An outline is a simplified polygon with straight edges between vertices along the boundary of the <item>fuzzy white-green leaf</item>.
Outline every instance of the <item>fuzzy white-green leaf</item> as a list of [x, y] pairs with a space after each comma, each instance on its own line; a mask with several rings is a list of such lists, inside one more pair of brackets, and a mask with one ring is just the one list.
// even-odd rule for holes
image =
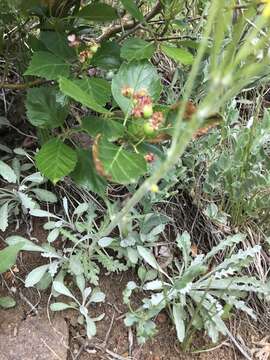
[[163, 271], [157, 261], [152, 252], [142, 246], [137, 246], [137, 249], [139, 254], [144, 260], [144, 261], [155, 269], [159, 271], [163, 272]]
[[102, 238], [98, 241], [99, 246], [103, 248], [110, 246], [114, 240], [114, 238], [106, 237]]
[[24, 208], [31, 210], [36, 208], [37, 207], [37, 203], [28, 195], [24, 193], [19, 191], [18, 194], [19, 197]]
[[32, 211], [31, 209], [30, 215], [33, 216], [38, 217], [55, 218], [59, 218], [55, 215], [54, 215], [51, 213], [47, 211], [39, 209], [33, 209]]
[[16, 175], [13, 169], [8, 165], [2, 161], [0, 159], [0, 176], [1, 176], [7, 181], [10, 183], [16, 183], [17, 179]]
[[25, 251], [42, 252], [46, 251], [45, 250], [44, 248], [40, 246], [35, 244], [29, 240], [25, 238], [20, 236], [15, 235], [7, 238], [6, 238], [5, 242], [9, 245], [15, 245], [19, 244], [23, 247], [21, 249]]
[[25, 282], [25, 286], [28, 287], [32, 287], [38, 283], [40, 281], [47, 271], [49, 267], [49, 264], [47, 264], [38, 267], [31, 271], [27, 276]]
[[53, 289], [58, 293], [64, 295], [73, 299], [76, 300], [72, 293], [70, 291], [64, 284], [63, 282], [59, 281], [57, 281], [57, 280], [53, 282]]
[[8, 216], [9, 206], [9, 202], [5, 202], [0, 208], [0, 229], [1, 231], [5, 231], [7, 229], [8, 225]]
[[32, 187], [31, 192], [33, 192], [40, 201], [42, 201], [50, 203], [55, 203], [57, 202], [57, 198], [56, 195], [49, 191], [44, 189], [33, 188]]
[[58, 237], [60, 232], [59, 228], [56, 228], [52, 230], [49, 234], [47, 238], [47, 241], [50, 243], [54, 242]]
[[176, 328], [178, 340], [182, 343], [185, 338], [185, 326], [183, 310], [182, 306], [179, 304], [174, 304], [173, 307], [173, 315], [174, 321]]
[[58, 311], [62, 311], [67, 309], [74, 308], [74, 307], [68, 304], [63, 303], [59, 302], [55, 303], [54, 303], [50, 305], [50, 307], [51, 311], [55, 311], [54, 312]]
[[104, 302], [105, 298], [105, 294], [101, 291], [100, 290], [99, 288], [94, 288], [92, 292], [89, 300], [89, 303], [93, 302], [95, 303]]

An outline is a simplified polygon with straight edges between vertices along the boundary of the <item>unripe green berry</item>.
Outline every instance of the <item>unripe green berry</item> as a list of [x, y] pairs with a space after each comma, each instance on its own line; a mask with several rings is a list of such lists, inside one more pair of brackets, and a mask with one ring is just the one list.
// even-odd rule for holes
[[154, 136], [156, 131], [155, 130], [149, 122], [148, 122], [146, 123], [145, 123], [143, 127], [144, 133], [147, 136]]
[[143, 115], [145, 119], [146, 119], [150, 118], [153, 114], [153, 108], [152, 104], [148, 104], [150, 105], [145, 105], [143, 109]]
[[99, 47], [99, 45], [97, 44], [93, 45], [90, 47], [90, 49], [92, 53], [96, 53], [98, 51]]

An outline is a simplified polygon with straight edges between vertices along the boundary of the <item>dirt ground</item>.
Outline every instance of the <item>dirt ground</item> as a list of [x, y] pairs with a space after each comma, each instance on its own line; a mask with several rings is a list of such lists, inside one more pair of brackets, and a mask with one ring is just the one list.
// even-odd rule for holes
[[[18, 305], [13, 309], [0, 311], [0, 360], [48, 360], [52, 359], [71, 360], [95, 360], [104, 359], [121, 360], [125, 359], [144, 360], [211, 360], [240, 360], [245, 359], [229, 340], [221, 339], [220, 344], [212, 345], [205, 334], [197, 334], [191, 348], [205, 350], [197, 354], [184, 354], [176, 340], [176, 333], [166, 313], [159, 315], [156, 320], [159, 331], [155, 339], [142, 346], [137, 345], [136, 335], [133, 329], [127, 329], [124, 325], [123, 321], [126, 309], [122, 302], [122, 292], [127, 282], [136, 278], [132, 271], [125, 274], [111, 275], [102, 274], [100, 285], [101, 289], [106, 295], [105, 303], [99, 304], [89, 309], [91, 315], [99, 315], [105, 313], [104, 319], [97, 324], [97, 337], [90, 341], [86, 340], [85, 329], [77, 324], [77, 314], [72, 311], [66, 311], [56, 315], [48, 311], [50, 291], [40, 293], [35, 288], [25, 289], [22, 281], [30, 270], [45, 261], [37, 254], [21, 253], [13, 272], [5, 273], [0, 290], [0, 296], [7, 295], [8, 291], [13, 291]], [[246, 349], [254, 347], [259, 350], [266, 349], [269, 353], [270, 360], [270, 346], [261, 344], [257, 345], [252, 344], [252, 339], [261, 340], [264, 336], [256, 331], [254, 325], [248, 323], [246, 319], [235, 318], [230, 321], [233, 334], [239, 343]], [[46, 233], [42, 228], [42, 223], [36, 220], [30, 234], [39, 242], [45, 241]], [[257, 357], [257, 352], [250, 359], [267, 360], [269, 357]], [[26, 236], [27, 229], [21, 229], [20, 234]], [[6, 235], [15, 234], [10, 229]], [[0, 249], [3, 243], [0, 239]]]

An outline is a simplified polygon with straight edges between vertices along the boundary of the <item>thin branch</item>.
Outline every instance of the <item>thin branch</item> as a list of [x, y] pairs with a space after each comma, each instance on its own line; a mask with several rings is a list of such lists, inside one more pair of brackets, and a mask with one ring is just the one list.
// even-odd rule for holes
[[[113, 26], [109, 28], [100, 36], [96, 39], [96, 42], [99, 43], [105, 40], [107, 40], [118, 33], [122, 32], [124, 30], [128, 30], [132, 29], [132, 30], [136, 31], [138, 25], [140, 25], [140, 22], [134, 21], [134, 19], [118, 25]], [[161, 2], [162, 1], [158, 1], [156, 5], [154, 7], [145, 17], [145, 21], [148, 21], [155, 17], [162, 10], [163, 6]]]
[[161, 37], [157, 38], [149, 38], [144, 40], [149, 41], [162, 41], [179, 40], [198, 40], [198, 38], [187, 35], [181, 35], [183, 36], [178, 35], [180, 36]]
[[27, 83], [0, 83], [0, 89], [8, 89], [19, 90], [23, 90], [39, 85], [49, 82], [46, 80], [42, 79], [38, 79]]

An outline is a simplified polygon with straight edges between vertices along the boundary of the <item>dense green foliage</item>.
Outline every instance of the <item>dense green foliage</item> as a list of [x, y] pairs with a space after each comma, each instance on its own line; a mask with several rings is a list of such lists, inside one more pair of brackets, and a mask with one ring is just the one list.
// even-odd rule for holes
[[[102, 320], [103, 314], [94, 319], [88, 311], [92, 303], [104, 302], [105, 298], [99, 278], [102, 267], [111, 273], [137, 269], [140, 283], [128, 282], [122, 301], [130, 308], [124, 324], [136, 327], [138, 340], [143, 343], [156, 333], [155, 317], [167, 308], [176, 329], [178, 339], [187, 350], [195, 332], [204, 329], [214, 343], [220, 334], [228, 335], [229, 331], [225, 323], [234, 308], [242, 310], [252, 317], [257, 318], [245, 299], [252, 291], [264, 302], [270, 297], [270, 280], [243, 275], [258, 254], [264, 250], [265, 243], [246, 247], [245, 224], [250, 223], [264, 234], [264, 240], [270, 235], [266, 220], [269, 216], [270, 161], [269, 154], [270, 113], [264, 106], [266, 85], [269, 80], [269, 2], [243, 1], [241, 6], [234, 0], [197, 1], [189, 10], [189, 1], [180, 0], [142, 1], [126, 0], [114, 1], [18, 0], [1, 4], [0, 33], [0, 52], [4, 62], [2, 88], [25, 91], [24, 101], [28, 123], [37, 135], [37, 148], [28, 152], [22, 149], [8, 151], [0, 162], [0, 230], [5, 231], [11, 219], [21, 213], [44, 219], [44, 228], [48, 233], [47, 242], [38, 245], [24, 237], [14, 235], [6, 239], [7, 247], [0, 251], [0, 274], [14, 265], [18, 251], [34, 251], [49, 259], [47, 263], [32, 270], [25, 279], [25, 286], [41, 289], [51, 288], [53, 297], [64, 296], [67, 301], [51, 303], [51, 311], [58, 311], [71, 308], [79, 312], [79, 321], [85, 324], [89, 339], [96, 334], [96, 322]], [[209, 221], [218, 226], [227, 226], [235, 234], [234, 225], [243, 227], [236, 235], [225, 237], [205, 254], [192, 251], [191, 235], [178, 228], [173, 242], [162, 248], [157, 241], [175, 221], [164, 211], [157, 211], [155, 205], [168, 205], [170, 197], [182, 190], [190, 195], [193, 202]], [[49, 207], [45, 211], [40, 205], [46, 201], [49, 205], [57, 202], [57, 196], [46, 188], [56, 189], [59, 183], [64, 187], [73, 184], [78, 189], [95, 195], [95, 202], [71, 195], [60, 199], [60, 211]], [[133, 296], [135, 292], [147, 293], [138, 309], [133, 309]], [[9, 82], [9, 75], [12, 68], [18, 72], [21, 83]], [[169, 261], [165, 267], [160, 264], [157, 255], [162, 249]], [[66, 282], [67, 277], [74, 279], [74, 287], [69, 289]]]

